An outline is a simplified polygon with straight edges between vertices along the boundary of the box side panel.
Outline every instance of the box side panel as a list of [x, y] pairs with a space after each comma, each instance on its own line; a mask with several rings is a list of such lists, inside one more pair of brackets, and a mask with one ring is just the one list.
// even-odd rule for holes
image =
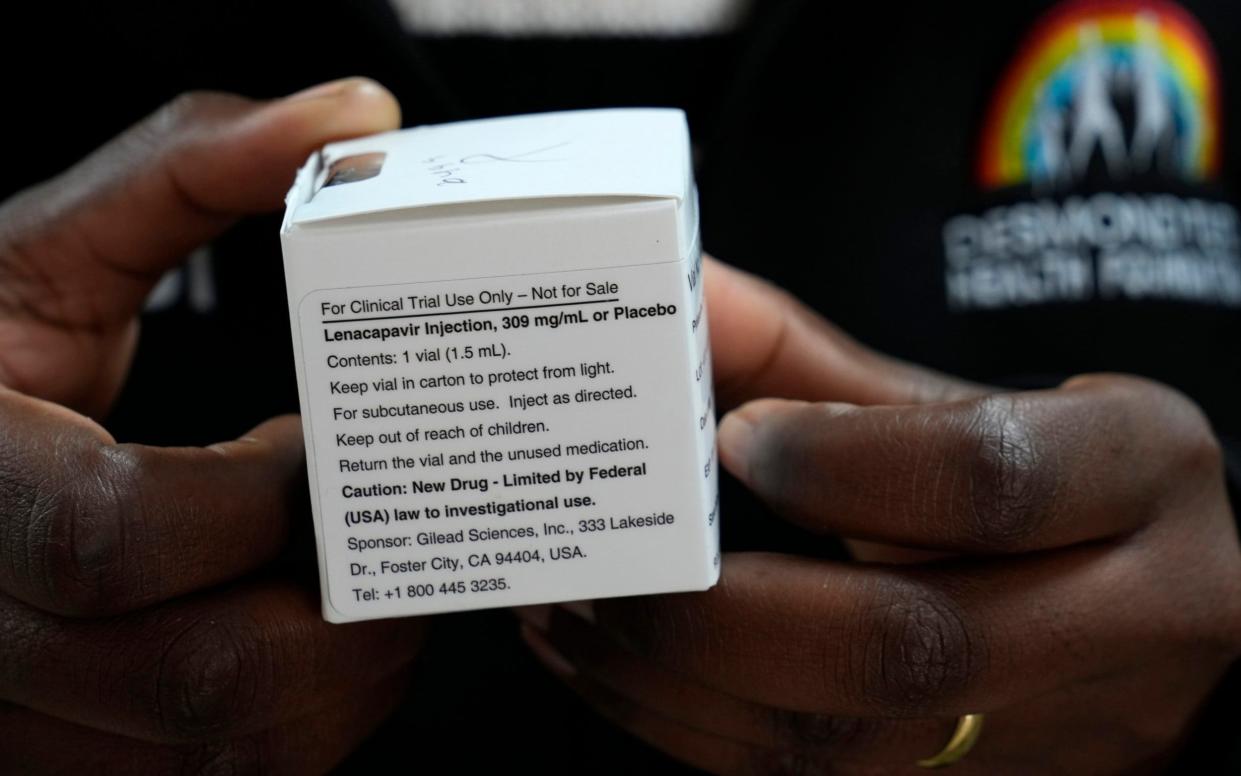
[[[289, 295], [291, 334], [300, 407], [304, 409], [309, 405], [307, 390], [306, 366], [301, 357], [302, 349], [302, 333], [295, 314], [296, 299], [300, 298], [299, 285], [307, 280], [296, 269], [304, 264], [304, 251], [310, 246], [291, 239], [289, 232], [281, 231], [283, 260], [285, 268], [286, 290]], [[314, 519], [320, 590], [327, 590], [327, 557], [321, 522], [317, 517], [320, 513], [316, 452], [314, 445], [310, 441], [312, 432], [309, 414], [303, 411], [301, 415], [303, 437], [306, 442], [307, 469], [312, 513]], [[322, 615], [329, 622], [344, 622], [350, 620], [331, 608], [327, 595], [322, 595]]]
[[701, 492], [703, 552], [701, 556], [704, 588], [714, 585], [718, 580], [720, 570], [718, 461], [716, 441], [716, 411], [713, 386], [713, 375], [703, 272], [703, 258], [698, 226], [695, 218], [684, 280], [685, 305], [688, 311], [686, 331], [689, 361], [693, 366], [690, 383], [690, 403], [695, 413], [698, 433], [696, 450]]

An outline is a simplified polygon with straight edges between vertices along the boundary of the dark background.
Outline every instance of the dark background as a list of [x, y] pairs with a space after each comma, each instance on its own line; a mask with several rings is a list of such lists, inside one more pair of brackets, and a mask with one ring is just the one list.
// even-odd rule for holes
[[[1137, 372], [1177, 385], [1202, 403], [1225, 438], [1241, 431], [1235, 398], [1241, 383], [1239, 311], [1168, 303], [1101, 303], [993, 313], [952, 314], [944, 304], [941, 226], [951, 214], [984, 210], [990, 200], [973, 183], [972, 170], [980, 123], [997, 80], [1031, 24], [1051, 3], [1026, 0], [981, 4], [851, 4], [848, 16], [833, 4], [796, 0], [763, 1], [740, 32], [690, 40], [439, 39], [407, 35], [382, 2], [218, 2], [54, 4], [4, 12], [7, 157], [0, 198], [57, 173], [179, 92], [205, 88], [273, 98], [321, 81], [354, 74], [371, 75], [397, 93], [407, 125], [531, 111], [618, 105], [665, 105], [685, 108], [695, 138], [706, 250], [788, 287], [860, 339], [879, 349], [970, 378], [1013, 386], [1053, 384], [1069, 374], [1097, 370]], [[346, 767], [371, 770], [395, 755], [400, 767], [560, 771], [679, 772], [667, 759], [601, 722], [528, 658], [507, 612], [442, 616], [421, 663], [410, 701]], [[195, 445], [232, 437], [270, 415], [298, 410], [275, 214], [244, 221], [212, 246], [218, 308], [206, 314], [183, 303], [147, 317], [131, 380], [107, 423], [121, 440]], [[1241, 171], [1237, 155], [1241, 25], [1234, 3], [1185, 3], [1211, 33], [1223, 72], [1226, 170], [1216, 195], [1231, 198]], [[726, 479], [722, 522], [725, 547], [831, 554], [836, 547], [787, 528]]]

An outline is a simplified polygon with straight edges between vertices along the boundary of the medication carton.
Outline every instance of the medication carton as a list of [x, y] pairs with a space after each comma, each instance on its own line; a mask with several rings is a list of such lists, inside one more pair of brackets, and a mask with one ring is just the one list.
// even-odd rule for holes
[[281, 235], [317, 542], [324, 618], [337, 622], [524, 604], [707, 589], [718, 579], [718, 508], [714, 413], [695, 190], [684, 114], [664, 108], [549, 113], [413, 128], [328, 145], [306, 161], [289, 193]]

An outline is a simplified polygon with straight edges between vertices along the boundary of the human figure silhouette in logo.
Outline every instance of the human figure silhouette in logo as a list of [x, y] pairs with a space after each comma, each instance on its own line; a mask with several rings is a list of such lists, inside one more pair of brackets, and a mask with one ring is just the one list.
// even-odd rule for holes
[[1071, 178], [1066, 149], [1066, 132], [1063, 107], [1056, 105], [1040, 111], [1037, 118], [1039, 165], [1035, 167], [1032, 178], [1036, 188], [1040, 190], [1049, 189], [1068, 182]]
[[1126, 148], [1122, 121], [1111, 101], [1109, 85], [1110, 67], [1099, 29], [1096, 25], [1083, 25], [1079, 30], [1079, 46], [1082, 52], [1073, 104], [1073, 127], [1069, 150], [1069, 161], [1075, 176], [1084, 178], [1097, 147], [1101, 152], [1108, 173], [1114, 177], [1123, 176], [1127, 171]]
[[1161, 82], [1161, 59], [1158, 47], [1158, 21], [1146, 13], [1137, 20], [1137, 38], [1134, 54], [1135, 126], [1129, 158], [1133, 172], [1147, 172], [1157, 165], [1166, 172], [1174, 172], [1179, 162], [1175, 121], [1168, 94]]

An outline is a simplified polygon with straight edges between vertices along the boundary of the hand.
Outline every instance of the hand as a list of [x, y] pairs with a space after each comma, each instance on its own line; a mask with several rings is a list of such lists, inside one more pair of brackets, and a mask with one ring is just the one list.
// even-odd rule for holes
[[184, 255], [243, 214], [277, 207], [298, 165], [323, 142], [397, 127], [400, 113], [391, 95], [369, 81], [350, 79], [267, 104], [222, 94], [188, 94], [160, 110], [61, 176], [0, 207], [0, 492], [0, 772], [40, 773], [76, 770], [154, 773], [217, 770], [303, 773], [328, 769], [397, 704], [423, 632], [421, 620], [398, 620], [331, 627], [320, 618], [317, 592], [267, 565], [284, 549], [292, 521], [310, 518], [295, 510], [305, 489], [300, 424], [295, 416], [272, 419], [236, 441], [200, 448], [160, 448], [117, 443], [105, 429], [75, 410], [101, 414], [124, 380], [134, 345], [139, 307], [155, 281]]
[[137, 336], [137, 312], [161, 274], [244, 215], [278, 208], [297, 168], [322, 143], [398, 127], [401, 115], [394, 98], [377, 84], [363, 79], [347, 79], [318, 86], [278, 102], [262, 103], [223, 93], [185, 93], [63, 174], [11, 198], [0, 206], [0, 384], [98, 416], [114, 399], [128, 370]]
[[1203, 700], [1241, 649], [1241, 554], [1225, 489], [1219, 449], [1207, 422], [1191, 402], [1166, 387], [1135, 378], [1102, 375], [1073, 378], [1055, 390], [1003, 393], [900, 364], [862, 349], [782, 292], [720, 264], [708, 268], [709, 311], [719, 392], [724, 403], [771, 395], [726, 415], [719, 430], [721, 463], [788, 519], [814, 532], [848, 537], [863, 562], [840, 563], [783, 555], [738, 552], [724, 557], [720, 585], [703, 593], [609, 600], [525, 613], [524, 633], [537, 656], [604, 715], [679, 759], [717, 773], [918, 773], [915, 761], [936, 754], [946, 743], [960, 714], [986, 712], [987, 724], [974, 750], [952, 769], [963, 774], [1125, 773], [1156, 768], [1176, 751]]

